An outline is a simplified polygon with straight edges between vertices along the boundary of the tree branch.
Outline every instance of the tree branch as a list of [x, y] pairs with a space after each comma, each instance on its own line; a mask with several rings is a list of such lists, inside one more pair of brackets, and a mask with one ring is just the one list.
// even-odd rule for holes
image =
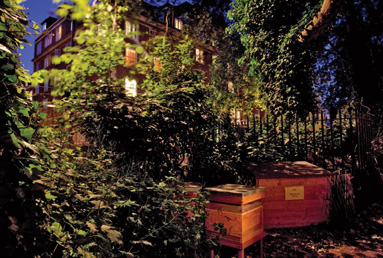
[[339, 8], [344, 0], [324, 0], [321, 9], [309, 23], [305, 25], [305, 27], [301, 33], [298, 37], [298, 41], [303, 44], [307, 44], [316, 39], [331, 25], [333, 19], [339, 11]]

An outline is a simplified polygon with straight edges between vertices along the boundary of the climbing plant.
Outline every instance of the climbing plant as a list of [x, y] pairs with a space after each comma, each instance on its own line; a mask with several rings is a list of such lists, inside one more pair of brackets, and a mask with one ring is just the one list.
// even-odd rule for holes
[[278, 114], [285, 110], [297, 110], [301, 112], [313, 107], [315, 103], [314, 95], [312, 89], [314, 78], [313, 71], [315, 60], [309, 47], [302, 48], [298, 40], [300, 34], [306, 24], [310, 22], [314, 15], [317, 13], [321, 3], [317, 1], [284, 1], [283, 4], [278, 1], [270, 0], [264, 1], [236, 1], [232, 3], [232, 10], [228, 12], [228, 17], [233, 21], [228, 29], [228, 33], [238, 33], [245, 48], [246, 48], [245, 55], [241, 60], [242, 64], [246, 64], [250, 67], [249, 74], [254, 75], [259, 74], [262, 79], [262, 90], [266, 97], [266, 105], [268, 109]]
[[5, 0], [0, 2], [0, 190], [0, 228], [2, 236], [0, 247], [0, 253], [5, 257], [25, 257], [39, 254], [42, 248], [42, 243], [47, 239], [38, 227], [38, 218], [42, 213], [35, 203], [36, 192], [33, 184], [33, 180], [42, 168], [33, 158], [38, 150], [32, 142], [38, 126], [37, 124], [38, 116], [35, 111], [36, 105], [32, 105], [27, 96], [25, 89], [25, 84], [33, 79], [26, 74], [19, 60], [18, 48], [23, 48], [25, 44], [30, 44], [24, 38], [28, 33], [25, 27], [29, 27], [27, 18], [19, 1], [13, 0]]

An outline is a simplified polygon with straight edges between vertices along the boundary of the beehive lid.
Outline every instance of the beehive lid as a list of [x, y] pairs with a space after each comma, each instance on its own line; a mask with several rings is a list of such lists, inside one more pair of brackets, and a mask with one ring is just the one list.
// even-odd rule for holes
[[185, 191], [192, 192], [196, 192], [201, 190], [202, 188], [202, 187], [201, 183], [191, 182], [185, 182], [181, 183], [181, 185], [184, 189]]
[[247, 169], [254, 174], [257, 179], [262, 179], [285, 178], [296, 178], [319, 177], [324, 177], [331, 176], [331, 172], [308, 162], [304, 161], [296, 161], [294, 162], [284, 162], [262, 163], [257, 164], [255, 163], [250, 163], [246, 165]]
[[223, 185], [220, 185], [212, 187], [207, 188], [205, 189], [211, 193], [209, 194], [218, 195], [238, 197], [243, 197], [241, 198], [248, 196], [255, 194], [255, 193], [264, 192], [265, 188], [264, 187], [248, 186], [237, 184], [227, 184]]

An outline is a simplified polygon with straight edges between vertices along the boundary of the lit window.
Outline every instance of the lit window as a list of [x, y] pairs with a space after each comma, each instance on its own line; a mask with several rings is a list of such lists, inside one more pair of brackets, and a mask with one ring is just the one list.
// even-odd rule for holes
[[129, 96], [136, 97], [137, 95], [137, 84], [136, 80], [132, 80], [130, 81], [127, 77], [125, 80], [125, 88], [127, 96]]
[[161, 63], [158, 57], [154, 57], [153, 59], [154, 63], [154, 69], [160, 71], [161, 69], [162, 64]]
[[199, 63], [203, 64], [204, 62], [203, 54], [203, 50], [201, 50], [197, 48], [196, 49], [196, 61]]
[[137, 57], [136, 50], [132, 48], [127, 48], [126, 51], [126, 64], [127, 66], [131, 66], [136, 65], [137, 59]]
[[61, 49], [55, 49], [54, 54], [56, 56], [60, 56], [61, 54]]
[[47, 27], [47, 25], [48, 24], [44, 23], [42, 25], [42, 30], [45, 31]]
[[44, 84], [44, 90], [46, 93], [49, 89], [49, 80], [47, 80]]
[[36, 55], [37, 55], [41, 54], [42, 46], [42, 42], [41, 41], [37, 43], [36, 50]]
[[125, 21], [125, 31], [128, 36], [130, 35], [131, 38], [136, 39], [137, 39], [137, 34], [134, 33], [132, 36], [132, 33], [138, 31], [138, 25], [136, 24], [134, 24], [128, 21]]
[[73, 25], [74, 27], [73, 21], [71, 21], [70, 26], [70, 31], [73, 31]]
[[62, 26], [59, 26], [56, 30], [56, 42], [59, 41], [62, 37]]
[[174, 27], [177, 29], [182, 30], [183, 23], [181, 19], [176, 18], [175, 21]]
[[49, 34], [45, 37], [45, 47], [49, 46], [52, 42], [52, 36], [53, 35]]
[[44, 68], [48, 68], [46, 67], [50, 66], [51, 62], [51, 58], [49, 54], [48, 56], [45, 57], [44, 62]]

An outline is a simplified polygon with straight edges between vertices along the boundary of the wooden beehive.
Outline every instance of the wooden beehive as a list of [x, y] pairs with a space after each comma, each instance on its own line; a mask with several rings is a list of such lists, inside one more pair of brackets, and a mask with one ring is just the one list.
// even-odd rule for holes
[[257, 180], [256, 186], [266, 187], [265, 196], [263, 200], [264, 214], [264, 225], [265, 229], [273, 228], [296, 227], [307, 226], [327, 221], [329, 212], [329, 201], [327, 200], [330, 195], [331, 188], [329, 180], [331, 173], [324, 169], [304, 161], [297, 161], [295, 162], [287, 162], [256, 164], [249, 164], [247, 168], [253, 172]]
[[[263, 213], [262, 198], [264, 198], [264, 188], [231, 184], [227, 185], [222, 185], [205, 189], [209, 192], [209, 197], [210, 203], [206, 204], [206, 211], [209, 213], [205, 224], [208, 236], [215, 236], [219, 237], [218, 243], [242, 250], [257, 241], [263, 237]], [[222, 222], [226, 231], [226, 235], [222, 235], [214, 228]]]
[[191, 182], [184, 182], [179, 184], [184, 188], [182, 189], [186, 192], [187, 192], [186, 196], [184, 197], [189, 198], [197, 197], [197, 192], [201, 191], [202, 187], [201, 183]]

